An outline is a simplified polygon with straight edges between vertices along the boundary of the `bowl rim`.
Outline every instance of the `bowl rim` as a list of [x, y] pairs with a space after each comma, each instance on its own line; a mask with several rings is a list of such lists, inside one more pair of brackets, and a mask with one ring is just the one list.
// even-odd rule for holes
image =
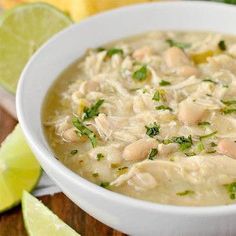
[[[92, 193], [96, 193], [105, 199], [111, 199], [115, 202], [141, 209], [156, 212], [163, 212], [169, 214], [182, 215], [186, 216], [190, 215], [201, 216], [208, 216], [227, 215], [232, 213], [236, 213], [236, 204], [213, 206], [182, 206], [157, 203], [141, 200], [105, 189], [89, 181], [75, 173], [64, 165], [58, 160], [54, 156], [52, 151], [47, 149], [34, 138], [30, 129], [25, 121], [25, 118], [23, 104], [21, 99], [24, 92], [24, 84], [26, 83], [25, 78], [28, 70], [31, 66], [31, 64], [41, 53], [47, 46], [54, 43], [62, 35], [67, 34], [72, 30], [77, 27], [78, 23], [75, 23], [54, 36], [43, 45], [31, 58], [25, 67], [22, 73], [17, 87], [16, 100], [17, 114], [20, 125], [27, 140], [33, 150], [38, 154], [36, 159], [47, 161], [48, 165], [56, 169], [64, 179], [70, 181]], [[188, 5], [191, 6], [199, 6], [204, 7], [209, 5], [217, 8], [234, 9], [236, 14], [236, 7], [232, 5], [221, 3], [197, 1], [190, 2], [186, 1], [168, 1], [164, 2], [143, 3], [127, 6], [97, 14], [79, 22], [79, 24], [87, 24], [87, 22], [94, 21], [101, 16], [108, 15], [122, 11], [132, 11], [133, 9], [145, 7], [152, 7], [152, 5], [157, 5], [167, 7], [178, 6], [179, 7]]]

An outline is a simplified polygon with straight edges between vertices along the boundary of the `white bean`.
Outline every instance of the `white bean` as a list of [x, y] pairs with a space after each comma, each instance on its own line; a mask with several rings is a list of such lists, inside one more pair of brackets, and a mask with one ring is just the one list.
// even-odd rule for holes
[[179, 48], [175, 47], [171, 47], [166, 51], [164, 55], [164, 59], [166, 63], [169, 68], [174, 68], [186, 65], [190, 65], [190, 61], [186, 54]]
[[187, 125], [194, 125], [198, 123], [203, 117], [205, 115], [206, 109], [202, 107], [201, 106], [196, 104], [197, 103], [186, 101], [184, 101], [179, 104], [178, 120], [182, 122]]
[[122, 157], [126, 160], [129, 161], [137, 161], [145, 159], [148, 155], [151, 149], [157, 147], [158, 142], [154, 139], [147, 139], [143, 138], [132, 143], [125, 147]]
[[159, 144], [158, 147], [158, 152], [161, 156], [165, 156], [169, 155], [169, 154], [174, 152], [178, 150], [178, 144], [174, 143], [169, 143], [171, 144]]
[[218, 151], [219, 153], [230, 157], [236, 159], [236, 143], [234, 141], [227, 139], [223, 139], [219, 141], [218, 146]]
[[145, 47], [142, 47], [138, 49], [135, 50], [132, 55], [133, 58], [139, 61], [143, 60], [145, 57], [151, 55], [151, 48], [147, 46], [143, 46]]
[[199, 70], [191, 64], [191, 62], [187, 55], [184, 52], [184, 51], [179, 48], [175, 47], [171, 47], [165, 52], [164, 57], [166, 64], [170, 69], [174, 69], [176, 71], [177, 75], [185, 77], [189, 77], [193, 75], [197, 76], [198, 74], [199, 76]]
[[195, 67], [190, 65], [186, 65], [184, 66], [178, 67], [176, 70], [176, 71], [179, 76], [187, 77], [194, 76], [192, 75], [198, 76], [199, 74], [199, 70]]
[[85, 136], [78, 136], [76, 132], [76, 129], [75, 128], [71, 128], [67, 130], [62, 134], [62, 136], [64, 140], [64, 141], [69, 142], [76, 143], [80, 142], [84, 142], [87, 141], [87, 137]]

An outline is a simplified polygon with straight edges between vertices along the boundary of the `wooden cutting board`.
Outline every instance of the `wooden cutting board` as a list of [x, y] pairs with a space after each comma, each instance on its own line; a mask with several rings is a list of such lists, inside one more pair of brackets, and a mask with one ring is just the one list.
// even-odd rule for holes
[[[124, 236], [124, 234], [118, 232], [112, 229], [96, 220], [92, 217], [87, 214], [77, 206], [62, 193], [59, 193], [52, 196], [46, 196], [40, 197], [44, 204], [50, 208], [56, 215], [78, 232], [83, 236]], [[21, 210], [20, 205], [7, 212], [0, 215], [0, 236], [27, 236], [23, 223]], [[11, 116], [4, 110], [0, 107], [0, 144], [7, 135], [14, 127], [17, 121]], [[0, 93], [0, 102], [3, 98]]]

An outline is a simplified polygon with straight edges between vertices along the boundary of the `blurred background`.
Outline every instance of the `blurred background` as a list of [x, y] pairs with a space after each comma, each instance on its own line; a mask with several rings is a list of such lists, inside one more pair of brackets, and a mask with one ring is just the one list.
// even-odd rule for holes
[[[78, 21], [88, 16], [96, 13], [102, 11], [118, 7], [125, 5], [137, 3], [147, 2], [158, 1], [156, 0], [40, 0], [42, 1], [34, 0], [0, 0], [0, 7], [4, 9], [8, 9], [13, 7], [19, 4], [26, 3], [41, 2], [45, 2], [53, 5], [65, 12], [71, 16], [73, 20]], [[236, 4], [236, 0], [217, 0], [215, 1], [227, 3]]]

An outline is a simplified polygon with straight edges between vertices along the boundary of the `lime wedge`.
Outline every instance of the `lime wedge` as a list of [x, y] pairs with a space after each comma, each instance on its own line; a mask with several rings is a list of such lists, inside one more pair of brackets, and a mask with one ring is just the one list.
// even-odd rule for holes
[[26, 229], [29, 235], [30, 236], [79, 236], [79, 234], [77, 233], [71, 228], [67, 225], [61, 220], [52, 212], [37, 199], [25, 191], [24, 191], [22, 200], [22, 204], [23, 216]]
[[22, 195], [23, 190], [31, 191], [37, 183], [41, 174], [41, 170], [39, 165], [30, 149], [26, 143], [24, 136], [19, 125], [17, 125], [15, 129], [6, 139], [2, 144], [0, 151], [0, 213], [14, 206], [20, 202]]
[[43, 3], [33, 3], [31, 4], [24, 4], [5, 12], [0, 19], [0, 84], [10, 92], [15, 93], [19, 77], [25, 65], [34, 52], [46, 41], [53, 35], [72, 23], [70, 18], [62, 12], [47, 4]]

